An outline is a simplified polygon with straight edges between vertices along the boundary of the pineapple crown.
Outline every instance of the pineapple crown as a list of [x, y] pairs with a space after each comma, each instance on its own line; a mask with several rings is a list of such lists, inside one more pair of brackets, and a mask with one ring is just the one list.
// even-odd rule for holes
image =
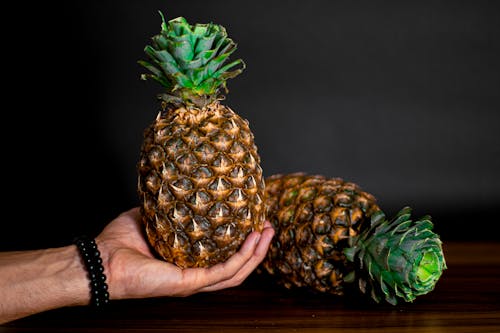
[[411, 217], [411, 207], [405, 207], [389, 222], [381, 210], [372, 215], [370, 228], [365, 232], [355, 237], [350, 240], [350, 247], [344, 250], [347, 259], [357, 264], [359, 269], [351, 273], [345, 278], [346, 282], [358, 281], [360, 290], [364, 293], [370, 292], [373, 299], [378, 303], [383, 298], [388, 302], [395, 305], [399, 299], [409, 302], [413, 301], [417, 296], [425, 294], [433, 290], [446, 265], [439, 236], [432, 231], [433, 224], [429, 215], [414, 221]]
[[137, 62], [152, 73], [140, 75], [143, 80], [151, 78], [166, 88], [166, 92], [159, 95], [160, 99], [167, 103], [191, 105], [202, 107], [216, 100], [223, 98], [222, 91], [227, 94], [226, 80], [233, 78], [244, 70], [245, 64], [241, 59], [225, 64], [229, 57], [236, 49], [236, 44], [229, 38], [224, 27], [211, 23], [190, 25], [184, 17], [178, 17], [166, 22], [163, 13], [159, 11], [162, 21], [160, 33], [152, 37], [151, 45], [147, 45], [144, 50], [150, 61], [141, 60]]

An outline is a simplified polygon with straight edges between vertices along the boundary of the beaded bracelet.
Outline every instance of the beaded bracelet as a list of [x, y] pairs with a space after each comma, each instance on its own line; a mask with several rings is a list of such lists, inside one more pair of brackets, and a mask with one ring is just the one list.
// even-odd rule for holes
[[98, 248], [94, 239], [91, 239], [85, 236], [81, 236], [76, 238], [75, 242], [86, 268], [90, 282], [89, 287], [90, 287], [91, 297], [90, 303], [92, 306], [99, 307], [109, 303], [109, 298], [108, 287], [106, 281], [106, 277], [104, 273], [104, 269]]

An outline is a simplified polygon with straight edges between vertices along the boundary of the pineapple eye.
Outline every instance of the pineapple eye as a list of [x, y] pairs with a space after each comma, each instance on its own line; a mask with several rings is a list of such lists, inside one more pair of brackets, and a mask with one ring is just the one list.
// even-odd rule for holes
[[188, 134], [183, 137], [184, 140], [192, 147], [194, 147], [198, 145], [200, 141], [200, 137], [199, 133], [195, 130], [191, 130]]
[[298, 191], [295, 189], [287, 189], [283, 194], [280, 199], [280, 205], [283, 206], [288, 206], [292, 204], [295, 200], [298, 194]]
[[256, 187], [256, 183], [254, 178], [253, 176], [249, 176], [246, 182], [245, 183], [245, 188], [248, 189], [252, 189]]
[[333, 235], [333, 242], [337, 245], [339, 241], [350, 238], [349, 237], [349, 232], [348, 228], [340, 227], [338, 228], [337, 228]]
[[374, 197], [370, 195], [365, 193], [364, 195], [358, 197], [357, 200], [357, 204], [362, 210], [365, 214], [371, 207], [371, 202], [375, 201], [375, 199]]
[[210, 195], [206, 191], [202, 190], [199, 191], [195, 193], [197, 194], [194, 196], [193, 197], [197, 204], [205, 204], [211, 201], [212, 199]]
[[300, 223], [304, 223], [308, 222], [312, 220], [314, 215], [313, 214], [313, 209], [311, 204], [303, 204], [298, 207], [298, 211], [300, 212], [297, 216], [297, 221]]
[[228, 201], [233, 202], [241, 202], [246, 200], [247, 199], [245, 194], [244, 193], [241, 189], [236, 189], [232, 191], [228, 198]]
[[249, 151], [245, 156], [243, 161], [248, 167], [248, 169], [254, 170], [256, 167], [257, 163], [255, 158]]
[[195, 243], [195, 245], [193, 248], [193, 254], [197, 257], [203, 259], [207, 259], [210, 255], [212, 253], [217, 249], [217, 246], [214, 241], [205, 238]]
[[228, 172], [228, 178], [231, 182], [233, 185], [233, 187], [244, 188], [246, 187], [245, 184], [248, 173], [241, 165], [237, 164], [238, 165], [234, 166], [230, 172]]
[[156, 169], [163, 163], [165, 157], [164, 156], [164, 151], [161, 147], [157, 146], [153, 146], [150, 150], [148, 154], [148, 159], [152, 166]]
[[180, 190], [185, 191], [189, 191], [193, 189], [194, 187], [192, 182], [187, 178], [180, 178], [173, 182], [171, 185], [175, 190], [180, 191]]
[[181, 151], [187, 150], [187, 146], [182, 139], [178, 138], [173, 138], [166, 142], [165, 148], [169, 156], [177, 156], [179, 155]]
[[177, 177], [179, 171], [175, 165], [175, 164], [169, 161], [166, 161], [162, 166], [162, 171], [161, 169], [162, 176], [166, 179], [172, 178], [173, 177]]
[[194, 149], [194, 152], [200, 161], [204, 163], [208, 163], [212, 161], [216, 152], [216, 150], [212, 145], [207, 142], [201, 144]]
[[139, 171], [141, 176], [144, 176], [150, 169], [148, 161], [148, 159], [146, 156], [142, 156], [140, 159], [138, 167]]
[[240, 129], [235, 120], [233, 116], [230, 120], [230, 121], [225, 122], [222, 127], [226, 132], [234, 137], [236, 137], [236, 136], [240, 130]]
[[187, 227], [188, 232], [189, 231], [194, 231], [198, 230], [203, 232], [205, 233], [210, 230], [211, 226], [211, 225], [207, 218], [204, 217], [199, 215], [195, 215], [191, 222]]
[[342, 207], [335, 207], [331, 214], [331, 218], [334, 223], [339, 226], [348, 226], [348, 217], [346, 213], [346, 208]]
[[218, 217], [216, 218], [228, 217], [230, 214], [230, 209], [228, 206], [221, 202], [216, 202], [209, 211], [208, 214], [211, 217]]
[[356, 207], [350, 210], [350, 218], [351, 224], [352, 226], [356, 225], [359, 221], [363, 219], [363, 214], [360, 208]]
[[304, 188], [300, 189], [299, 196], [299, 200], [302, 202], [307, 202], [312, 200], [316, 196], [316, 192], [317, 192], [315, 188], [309, 187], [311, 188]]
[[260, 205], [262, 202], [262, 200], [259, 194], [256, 194], [254, 200], [256, 205]]
[[166, 137], [167, 139], [171, 133], [171, 130], [169, 126], [166, 127], [157, 129], [154, 133], [154, 137], [155, 141], [160, 143], [164, 141]]
[[210, 229], [210, 223], [204, 218], [200, 216], [197, 215], [193, 218], [192, 218], [186, 227], [185, 231], [189, 234], [191, 238], [197, 240], [203, 238], [207, 233]]
[[199, 166], [193, 173], [193, 177], [196, 178], [209, 178], [213, 177], [213, 173], [212, 173], [211, 169], [205, 166]]
[[250, 220], [252, 219], [252, 215], [251, 210], [247, 207], [242, 207], [236, 211], [236, 215], [239, 219], [246, 220], [244, 219]]
[[172, 233], [168, 236], [167, 241], [167, 242], [172, 248], [177, 249], [182, 249], [186, 247], [189, 243], [188, 237], [183, 233], [177, 232], [179, 233]]
[[282, 227], [283, 226], [286, 226], [290, 224], [293, 221], [295, 213], [295, 209], [294, 207], [290, 207], [290, 208], [285, 210], [281, 210], [278, 217], [281, 222]]
[[230, 150], [230, 154], [233, 155], [240, 157], [241, 155], [241, 157], [245, 154], [246, 150], [244, 146], [239, 142], [234, 142]]
[[230, 240], [234, 237], [237, 230], [233, 223], [228, 223], [230, 224], [221, 225], [215, 229], [214, 236], [217, 238], [226, 239]]
[[198, 161], [197, 160], [195, 156], [192, 154], [188, 153], [180, 156], [179, 157], [176, 162], [179, 168], [180, 169], [185, 172], [188, 173], [191, 168], [196, 165]]
[[254, 138], [252, 134], [247, 130], [242, 130], [241, 132], [240, 130], [240, 135], [239, 137], [241, 141], [248, 145], [252, 145], [251, 144], [254, 140]]
[[314, 217], [314, 218], [312, 226], [314, 232], [319, 235], [326, 234], [330, 231], [331, 227], [331, 221], [330, 217], [326, 214], [319, 214]]
[[183, 217], [192, 215], [192, 212], [188, 206], [180, 202], [177, 202], [174, 208], [174, 212], [173, 214], [178, 217]]
[[338, 193], [333, 197], [334, 203], [335, 206], [348, 207], [350, 207], [352, 203], [352, 196], [351, 196], [346, 193]]
[[206, 123], [201, 125], [199, 128], [200, 132], [205, 135], [208, 136], [214, 135], [214, 134], [218, 132], [219, 128], [218, 126], [211, 122], [206, 122]]
[[329, 262], [326, 260], [319, 260], [315, 266], [314, 268], [316, 276], [320, 277], [318, 278], [323, 278], [328, 276], [332, 274], [332, 272], [334, 269], [334, 265], [333, 265]]
[[161, 185], [161, 180], [160, 178], [155, 171], [151, 171], [146, 177], [146, 185], [149, 190], [153, 192], [157, 192]]
[[291, 177], [287, 179], [285, 178], [283, 182], [283, 188], [287, 188], [294, 187], [300, 184], [304, 180], [300, 177]]
[[225, 155], [226, 154], [219, 154], [213, 163], [213, 167], [215, 168], [217, 173], [223, 174], [227, 173], [234, 164], [233, 160]]
[[212, 138], [212, 142], [217, 149], [221, 151], [227, 151], [231, 144], [233, 140], [232, 139], [229, 135], [223, 132], [219, 132], [218, 134], [213, 136]]
[[[297, 272], [303, 269], [304, 262], [301, 255], [300, 251], [295, 247], [294, 247], [284, 256], [289, 264], [290, 262], [290, 266], [292, 270]], [[290, 232], [286, 235], [292, 239], [294, 238], [294, 234], [292, 230], [290, 230]], [[284, 236], [284, 241], [282, 241], [283, 244], [287, 244], [286, 236], [285, 238]]]
[[323, 212], [330, 211], [332, 207], [332, 203], [330, 199], [326, 196], [318, 196], [313, 202], [314, 208], [316, 212]]
[[223, 191], [227, 190], [231, 188], [231, 184], [228, 181], [221, 177], [218, 177], [208, 186], [209, 190], [214, 191]]
[[314, 246], [315, 250], [323, 256], [323, 258], [328, 257], [334, 249], [334, 245], [332, 241], [328, 235], [322, 235], [315, 238], [317, 239], [314, 242]]
[[158, 201], [160, 205], [165, 205], [175, 200], [175, 198], [169, 190], [168, 187], [168, 183], [166, 182], [164, 182], [160, 189], [158, 193]]
[[[306, 247], [305, 249], [301, 251], [302, 257], [304, 261], [305, 262], [309, 262], [307, 263], [313, 262], [319, 258], [318, 253], [311, 247]], [[308, 243], [302, 243], [305, 244], [310, 244]], [[306, 275], [307, 273], [309, 271], [306, 271]]]
[[296, 241], [298, 245], [303, 247], [308, 245], [312, 243], [313, 238], [313, 234], [307, 224], [305, 224], [297, 228], [296, 235]]

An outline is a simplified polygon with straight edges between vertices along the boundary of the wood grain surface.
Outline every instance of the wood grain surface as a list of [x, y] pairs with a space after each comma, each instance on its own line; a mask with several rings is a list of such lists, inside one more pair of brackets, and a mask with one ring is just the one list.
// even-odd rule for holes
[[287, 290], [279, 287], [266, 275], [254, 273], [242, 286], [217, 292], [200, 294], [184, 298], [166, 298], [113, 301], [106, 310], [97, 312], [89, 308], [81, 307], [59, 309], [31, 316], [0, 326], [0, 332], [238, 332], [386, 332], [500, 332], [500, 243], [467, 243], [445, 242], [444, 249], [448, 267], [432, 293], [418, 297], [414, 302], [398, 305], [376, 304], [362, 297], [344, 297], [316, 294], [301, 290]]

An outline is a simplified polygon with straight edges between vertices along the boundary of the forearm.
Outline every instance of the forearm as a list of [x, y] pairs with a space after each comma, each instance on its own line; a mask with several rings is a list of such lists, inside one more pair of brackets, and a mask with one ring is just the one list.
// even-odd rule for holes
[[66, 247], [42, 250], [15, 252], [0, 253], [0, 323], [9, 321], [36, 313], [60, 307], [88, 304], [90, 297], [87, 274], [79, 256], [76, 246], [68, 246]]

